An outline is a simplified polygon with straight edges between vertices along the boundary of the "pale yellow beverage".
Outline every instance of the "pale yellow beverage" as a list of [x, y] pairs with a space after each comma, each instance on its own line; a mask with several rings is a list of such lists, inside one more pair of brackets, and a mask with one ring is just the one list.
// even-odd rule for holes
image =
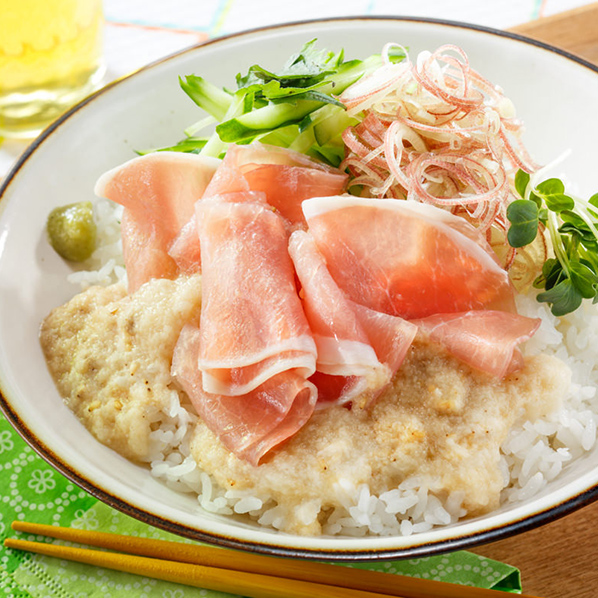
[[99, 83], [103, 75], [102, 58], [103, 14], [101, 0], [0, 0], [0, 136], [29, 137], [35, 135], [72, 105], [90, 93]]

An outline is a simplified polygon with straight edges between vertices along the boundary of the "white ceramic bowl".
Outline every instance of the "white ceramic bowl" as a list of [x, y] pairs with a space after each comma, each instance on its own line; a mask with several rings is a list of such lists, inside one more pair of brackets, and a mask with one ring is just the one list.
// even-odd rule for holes
[[294, 537], [206, 513], [198, 513], [195, 499], [172, 492], [151, 477], [147, 469], [132, 464], [93, 439], [62, 402], [47, 371], [38, 340], [38, 326], [50, 310], [74, 295], [74, 288], [64, 281], [69, 267], [50, 249], [43, 231], [47, 214], [55, 206], [91, 198], [95, 181], [106, 170], [133, 157], [133, 150], [166, 145], [180, 138], [183, 128], [198, 119], [198, 110], [178, 87], [178, 75], [197, 73], [218, 84], [231, 84], [235, 74], [255, 63], [277, 66], [309, 39], [318, 38], [321, 46], [333, 49], [345, 48], [348, 57], [364, 57], [379, 50], [386, 41], [395, 41], [409, 47], [412, 53], [453, 42], [466, 50], [474, 67], [503, 87], [527, 125], [527, 145], [538, 162], [548, 162], [569, 147], [575, 152], [563, 168], [584, 194], [594, 192], [597, 130], [598, 68], [542, 44], [500, 32], [453, 23], [405, 19], [374, 19], [356, 18], [287, 25], [252, 31], [213, 41], [168, 58], [105, 88], [72, 110], [42, 135], [21, 159], [0, 190], [0, 386], [2, 407], [10, 421], [40, 455], [89, 493], [132, 516], [181, 535], [226, 546], [285, 555], [352, 560], [426, 555], [493, 540], [542, 524], [593, 500], [598, 494], [598, 449], [569, 468], [562, 476], [530, 501], [506, 506], [483, 517], [408, 537], [356, 538]]

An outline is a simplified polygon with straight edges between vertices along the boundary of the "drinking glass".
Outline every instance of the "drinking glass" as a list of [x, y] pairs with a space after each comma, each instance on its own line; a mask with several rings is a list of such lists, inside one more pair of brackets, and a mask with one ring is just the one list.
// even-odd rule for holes
[[98, 87], [104, 74], [102, 58], [103, 24], [102, 0], [0, 0], [0, 137], [33, 137], [66, 110]]

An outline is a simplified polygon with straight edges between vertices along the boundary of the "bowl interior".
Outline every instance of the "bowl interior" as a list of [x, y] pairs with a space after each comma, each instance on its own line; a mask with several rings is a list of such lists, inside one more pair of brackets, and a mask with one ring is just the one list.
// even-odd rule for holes
[[385, 41], [393, 41], [408, 47], [412, 55], [445, 44], [457, 44], [467, 52], [474, 67], [506, 91], [526, 125], [525, 144], [538, 162], [548, 163], [570, 148], [573, 155], [555, 171], [574, 181], [581, 193], [591, 194], [594, 179], [590, 164], [598, 131], [595, 107], [598, 103], [598, 73], [590, 67], [539, 45], [492, 32], [444, 23], [405, 20], [345, 19], [276, 27], [217, 40], [167, 59], [105, 89], [75, 109], [38, 140], [4, 185], [0, 205], [0, 380], [3, 407], [13, 423], [40, 454], [93, 494], [127, 513], [180, 534], [225, 545], [281, 554], [344, 559], [416, 556], [456, 548], [511, 533], [554, 517], [594, 497], [598, 483], [597, 451], [579, 460], [539, 495], [527, 502], [504, 507], [486, 516], [414, 536], [385, 538], [308, 538], [288, 536], [197, 510], [197, 500], [171, 491], [150, 477], [148, 470], [132, 464], [93, 439], [62, 402], [47, 371], [38, 341], [39, 324], [49, 311], [71, 297], [78, 290], [65, 281], [70, 268], [50, 249], [43, 230], [48, 212], [57, 205], [93, 198], [93, 185], [101, 173], [135, 156], [134, 151], [171, 144], [183, 136], [182, 130], [200, 117], [198, 110], [178, 87], [178, 75], [197, 73], [218, 84], [232, 86], [235, 74], [256, 63], [275, 68], [309, 39], [318, 38], [320, 46], [334, 49], [345, 48], [347, 57], [364, 57], [380, 50]]

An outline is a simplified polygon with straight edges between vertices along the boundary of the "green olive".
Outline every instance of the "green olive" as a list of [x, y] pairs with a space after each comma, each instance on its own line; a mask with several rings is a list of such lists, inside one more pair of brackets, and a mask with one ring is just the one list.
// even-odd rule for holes
[[83, 262], [91, 256], [96, 247], [97, 230], [93, 215], [93, 208], [91, 202], [86, 201], [55, 208], [48, 216], [46, 227], [51, 245], [59, 255], [67, 260], [75, 262]]

